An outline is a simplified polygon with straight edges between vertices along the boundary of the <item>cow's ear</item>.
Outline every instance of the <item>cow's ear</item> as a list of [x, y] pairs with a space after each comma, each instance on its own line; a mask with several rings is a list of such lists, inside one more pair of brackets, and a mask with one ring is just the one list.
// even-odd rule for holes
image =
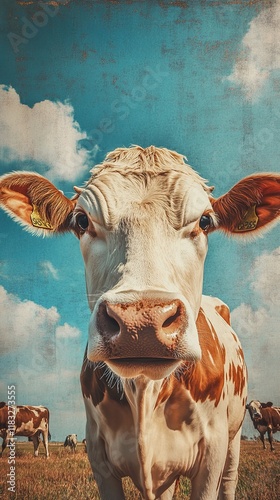
[[31, 232], [36, 234], [47, 235], [55, 233], [68, 231], [71, 229], [70, 224], [71, 214], [75, 206], [75, 200], [70, 200], [49, 181], [43, 177], [37, 174], [28, 172], [13, 172], [15, 173], [5, 175], [0, 178], [0, 206], [13, 218]]
[[273, 403], [272, 402], [269, 402], [265, 403], [261, 403], [261, 407], [264, 408], [268, 408], [273, 406]]
[[245, 178], [239, 182], [227, 193], [219, 198], [212, 201], [213, 208], [218, 217], [219, 222], [218, 227], [229, 233], [239, 235], [256, 234], [268, 227], [280, 217], [280, 174], [256, 174]]

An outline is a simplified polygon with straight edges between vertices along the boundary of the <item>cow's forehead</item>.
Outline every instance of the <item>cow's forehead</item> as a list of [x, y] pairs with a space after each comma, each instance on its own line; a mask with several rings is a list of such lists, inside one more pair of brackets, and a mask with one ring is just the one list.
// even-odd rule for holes
[[116, 224], [124, 217], [145, 211], [160, 215], [164, 212], [172, 225], [178, 228], [196, 220], [204, 211], [211, 209], [208, 193], [204, 183], [196, 174], [174, 171], [163, 172], [157, 175], [141, 172], [126, 172], [125, 175], [118, 171], [112, 170], [92, 178], [83, 191], [79, 198], [77, 206], [86, 209], [90, 214], [104, 225], [109, 226]]
[[253, 401], [251, 401], [249, 405], [249, 407], [252, 407], [250, 408], [257, 410], [255, 409], [260, 409], [261, 407], [261, 403], [259, 401], [255, 400]]

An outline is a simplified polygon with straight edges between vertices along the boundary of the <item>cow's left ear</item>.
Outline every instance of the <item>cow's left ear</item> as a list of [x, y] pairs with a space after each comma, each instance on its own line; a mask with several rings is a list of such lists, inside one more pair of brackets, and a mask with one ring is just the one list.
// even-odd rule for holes
[[218, 227], [229, 233], [238, 235], [255, 234], [263, 230], [278, 219], [280, 215], [280, 174], [256, 174], [245, 178], [236, 184], [229, 192], [217, 199], [212, 199], [211, 202], [214, 210], [218, 217]]
[[36, 234], [46, 235], [68, 231], [71, 229], [70, 224], [71, 214], [75, 206], [76, 200], [70, 200], [49, 181], [45, 178], [37, 174], [29, 172], [13, 172], [15, 173], [5, 175], [0, 178], [0, 205], [6, 212], [26, 229]]

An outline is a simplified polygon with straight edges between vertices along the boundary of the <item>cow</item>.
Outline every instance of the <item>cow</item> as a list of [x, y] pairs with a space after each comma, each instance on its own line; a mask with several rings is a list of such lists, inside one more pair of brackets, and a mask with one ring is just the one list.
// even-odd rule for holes
[[82, 442], [83, 446], [84, 444], [84, 450], [86, 454], [87, 452], [87, 445], [85, 437]]
[[11, 440], [15, 440], [17, 436], [26, 436], [28, 439], [33, 441], [34, 451], [34, 456], [38, 458], [39, 452], [40, 434], [42, 434], [46, 457], [49, 458], [48, 442], [51, 437], [49, 431], [49, 409], [43, 406], [26, 406], [28, 405], [11, 406], [1, 401], [0, 406], [0, 434], [3, 439], [1, 456], [3, 456], [3, 452], [4, 450]]
[[248, 411], [254, 426], [254, 428], [258, 430], [263, 445], [263, 449], [266, 449], [265, 440], [264, 438], [266, 433], [270, 444], [270, 450], [274, 452], [273, 439], [273, 434], [280, 430], [280, 407], [275, 407], [272, 402], [262, 403], [256, 400], [253, 400], [245, 406]]
[[122, 483], [122, 477], [130, 476], [145, 500], [171, 499], [180, 475], [190, 477], [192, 486], [191, 499], [216, 499], [233, 500], [237, 481], [241, 430], [247, 398], [247, 374], [243, 351], [237, 336], [231, 327], [229, 309], [220, 299], [202, 295], [204, 261], [206, 256], [208, 236], [219, 230], [242, 239], [259, 235], [280, 217], [280, 175], [275, 173], [253, 174], [241, 180], [224, 195], [214, 198], [206, 181], [188, 165], [184, 156], [165, 148], [132, 146], [118, 149], [108, 154], [103, 162], [92, 169], [90, 178], [84, 186], [75, 188], [75, 195], [70, 199], [43, 176], [30, 172], [17, 172], [3, 175], [0, 181], [0, 203], [6, 212], [33, 234], [50, 235], [71, 231], [78, 237], [84, 261], [88, 302], [91, 313], [87, 346], [80, 376], [87, 418], [86, 431], [87, 452], [102, 500], [121, 500], [125, 498]]
[[64, 447], [65, 447], [69, 446], [71, 450], [75, 453], [76, 452], [77, 442], [77, 434], [70, 434], [66, 436], [64, 443]]

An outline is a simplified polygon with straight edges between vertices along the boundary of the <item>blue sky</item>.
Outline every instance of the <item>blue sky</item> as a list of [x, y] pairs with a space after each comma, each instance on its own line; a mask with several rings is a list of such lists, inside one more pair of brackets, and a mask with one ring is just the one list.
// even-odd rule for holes
[[[93, 165], [101, 161], [109, 150], [133, 144], [163, 146], [185, 154], [190, 164], [215, 187], [216, 196], [224, 193], [241, 178], [253, 172], [279, 171], [280, 85], [280, 44], [277, 29], [280, 12], [280, 0], [269, 7], [265, 1], [252, 5], [227, 2], [150, 2], [146, 1], [120, 2], [70, 1], [52, 2], [12, 1], [1, 2], [0, 105], [0, 174], [13, 170], [34, 170], [46, 176], [69, 196], [73, 195], [73, 186], [83, 183]], [[79, 372], [86, 343], [89, 314], [86, 303], [83, 264], [77, 239], [71, 235], [49, 239], [34, 238], [0, 212], [0, 304], [2, 349], [0, 399], [7, 400], [7, 384], [16, 383], [18, 404], [46, 404], [51, 412], [51, 432], [54, 440], [61, 440], [69, 433], [77, 433], [80, 440], [84, 437], [84, 410], [79, 385]], [[250, 375], [249, 399], [271, 400], [280, 405], [279, 383], [275, 376], [279, 357], [278, 327], [279, 321], [279, 230], [277, 226], [262, 238], [245, 245], [219, 234], [211, 235], [205, 270], [204, 293], [218, 296], [230, 305], [234, 325], [244, 346]], [[252, 428], [246, 423], [247, 433]]]

